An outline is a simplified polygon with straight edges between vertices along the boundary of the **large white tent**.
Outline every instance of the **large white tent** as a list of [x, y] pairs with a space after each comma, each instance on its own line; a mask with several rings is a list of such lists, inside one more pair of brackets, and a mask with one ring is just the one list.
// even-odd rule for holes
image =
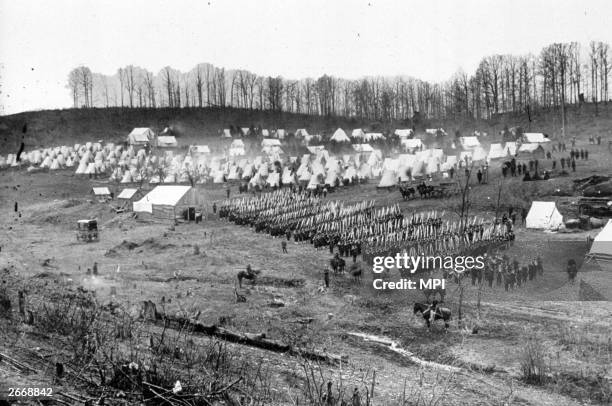
[[555, 202], [549, 202], [535, 201], [533, 202], [526, 218], [526, 227], [531, 229], [552, 230], [557, 230], [563, 227], [563, 217], [556, 207]]
[[156, 187], [140, 200], [133, 203], [133, 211], [150, 213], [154, 215], [158, 213], [158, 217], [166, 217], [174, 218], [176, 208], [180, 206], [195, 206], [197, 203], [197, 197], [195, 191], [191, 186], [171, 185], [161, 185]]

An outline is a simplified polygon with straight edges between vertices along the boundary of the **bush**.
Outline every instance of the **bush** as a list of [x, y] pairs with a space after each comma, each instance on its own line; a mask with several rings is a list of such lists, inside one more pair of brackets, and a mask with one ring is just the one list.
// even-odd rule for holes
[[522, 379], [527, 383], [541, 385], [545, 383], [547, 378], [548, 366], [546, 362], [547, 358], [547, 352], [541, 340], [535, 337], [530, 337], [520, 353], [520, 363], [522, 374]]

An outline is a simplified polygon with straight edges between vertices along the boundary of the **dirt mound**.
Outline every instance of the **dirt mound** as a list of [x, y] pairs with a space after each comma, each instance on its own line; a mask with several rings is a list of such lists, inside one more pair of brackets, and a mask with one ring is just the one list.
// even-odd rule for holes
[[164, 250], [170, 248], [174, 248], [175, 246], [174, 244], [168, 243], [163, 243], [159, 242], [156, 238], [149, 238], [145, 240], [140, 244], [141, 247], [156, 250]]
[[118, 255], [120, 251], [131, 251], [139, 247], [139, 244], [130, 241], [124, 240], [121, 243], [114, 247], [108, 250], [105, 254], [105, 256], [110, 257], [112, 257]]
[[160, 251], [175, 247], [175, 245], [170, 243], [160, 243], [157, 239], [153, 238], [149, 238], [140, 243], [124, 240], [116, 246], [108, 250], [105, 254], [105, 256], [110, 257], [116, 256], [122, 251], [132, 251], [138, 248], [144, 248], [146, 249]]
[[606, 182], [599, 183], [595, 185], [589, 186], [583, 189], [583, 195], [586, 197], [599, 197], [612, 196], [612, 181], [604, 181]]
[[305, 283], [305, 279], [292, 279], [280, 278], [268, 276], [262, 276], [257, 279], [257, 283], [259, 284], [272, 286], [280, 288], [299, 288], [303, 287]]

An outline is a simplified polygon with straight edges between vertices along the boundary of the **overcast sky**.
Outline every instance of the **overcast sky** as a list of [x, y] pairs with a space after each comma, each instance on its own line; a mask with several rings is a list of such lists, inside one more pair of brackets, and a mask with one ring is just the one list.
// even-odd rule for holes
[[325, 73], [350, 79], [364, 76], [401, 74], [434, 81], [447, 80], [458, 68], [472, 74], [482, 56], [494, 54], [539, 52], [542, 47], [554, 42], [578, 41], [585, 45], [593, 39], [612, 43], [612, 0], [549, 0], [450, 0], [444, 1], [422, 0], [344, 0], [223, 0], [180, 1], [134, 0], [101, 1], [85, 0], [0, 0], [0, 115], [35, 109], [71, 107], [71, 98], [65, 86], [68, 73], [73, 67], [83, 64], [100, 73], [113, 74], [118, 67], [130, 64], [139, 65], [156, 73], [167, 64], [186, 72], [199, 62], [209, 62], [221, 67], [246, 69], [259, 74], [293, 78], [316, 77]]

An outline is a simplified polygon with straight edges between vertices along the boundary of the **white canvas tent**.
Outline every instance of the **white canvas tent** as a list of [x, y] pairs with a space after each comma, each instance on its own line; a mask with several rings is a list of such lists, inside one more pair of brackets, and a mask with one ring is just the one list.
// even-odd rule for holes
[[507, 156], [515, 156], [517, 152], [517, 146], [516, 142], [508, 141], [510, 142], [506, 142], [504, 146], [504, 154]]
[[420, 139], [402, 139], [401, 142], [402, 146], [407, 150], [413, 150], [415, 149], [425, 147]]
[[138, 189], [134, 188], [124, 188], [121, 193], [117, 196], [118, 199], [123, 200], [129, 200], [133, 198], [136, 193], [137, 193]]
[[374, 140], [380, 139], [384, 139], [384, 135], [382, 133], [378, 133], [370, 132], [368, 134], [367, 132], [363, 138], [364, 141], [368, 142]]
[[489, 160], [490, 159], [495, 159], [504, 158], [506, 157], [506, 153], [503, 148], [501, 143], [492, 143], [488, 155]]
[[352, 129], [351, 137], [354, 138], [364, 138], [365, 134], [363, 130], [361, 129], [354, 129], [353, 131]]
[[280, 147], [281, 145], [281, 143], [279, 139], [263, 139], [262, 142], [261, 146], [264, 147], [271, 147], [276, 146]]
[[223, 138], [232, 138], [231, 132], [230, 129], [224, 129], [222, 135]]
[[601, 261], [612, 261], [612, 220], [608, 220], [608, 222], [595, 238], [592, 245], [587, 257]]
[[152, 141], [155, 136], [153, 131], [149, 128], [134, 128], [128, 136], [128, 143], [131, 145], [143, 145]]
[[526, 143], [541, 143], [550, 142], [550, 138], [549, 140], [543, 133], [523, 133], [523, 138]]
[[466, 136], [460, 138], [460, 142], [463, 148], [465, 149], [474, 148], [480, 146], [480, 143], [477, 137], [473, 136]]
[[370, 144], [352, 144], [353, 148], [356, 152], [363, 153], [369, 153], [374, 151]]
[[94, 195], [98, 197], [110, 197], [110, 192], [108, 188], [109, 187], [93, 187], [92, 190]]
[[381, 179], [379, 183], [378, 188], [387, 188], [395, 186], [397, 183], [398, 177], [395, 171], [386, 169], [383, 173], [381, 177]]
[[334, 133], [330, 139], [331, 141], [340, 142], [350, 142], [349, 138], [344, 131], [340, 128], [338, 128]]
[[206, 145], [194, 145], [190, 146], [190, 152], [194, 154], [208, 154], [211, 152], [208, 146]]
[[158, 136], [157, 141], [157, 146], [160, 147], [177, 147], [178, 143], [175, 137], [173, 136]]
[[302, 128], [303, 129], [298, 129], [295, 134], [296, 137], [307, 137], [309, 134], [306, 129]]
[[413, 134], [414, 133], [412, 129], [396, 129], [394, 133], [396, 135], [400, 137], [401, 138], [410, 138]]
[[176, 214], [176, 209], [180, 207], [195, 207], [197, 204], [197, 196], [194, 189], [190, 186], [170, 185], [161, 185], [156, 187], [139, 201], [133, 203], [133, 211], [138, 212], [151, 213], [154, 217], [175, 219]]
[[563, 217], [556, 207], [555, 202], [548, 202], [534, 201], [532, 204], [530, 209], [526, 218], [526, 227], [531, 229], [552, 230], [557, 230], [563, 227]]

